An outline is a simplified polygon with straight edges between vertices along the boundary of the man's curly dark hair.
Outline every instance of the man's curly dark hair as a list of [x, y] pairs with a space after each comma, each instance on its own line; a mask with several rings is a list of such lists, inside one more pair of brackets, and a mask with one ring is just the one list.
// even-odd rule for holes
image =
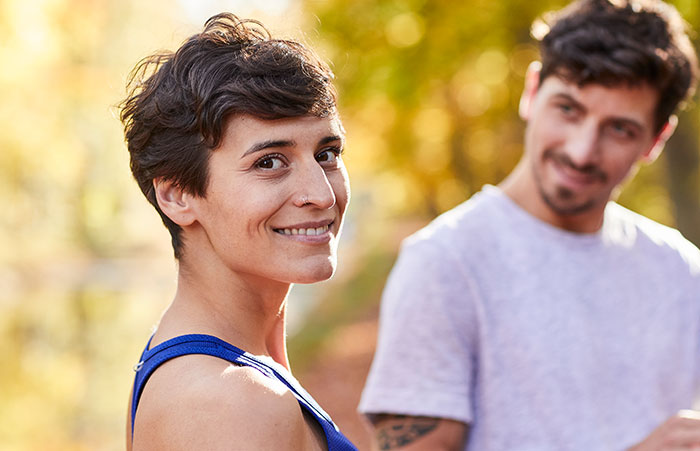
[[559, 12], [551, 13], [533, 24], [533, 36], [540, 40], [540, 50], [542, 63], [540, 82], [550, 75], [556, 75], [580, 85], [595, 83], [610, 85], [647, 83], [659, 92], [659, 100], [655, 115], [655, 128], [658, 133], [676, 109], [694, 92], [698, 74], [697, 56], [688, 36], [688, 26], [674, 7], [659, 0], [578, 0]]

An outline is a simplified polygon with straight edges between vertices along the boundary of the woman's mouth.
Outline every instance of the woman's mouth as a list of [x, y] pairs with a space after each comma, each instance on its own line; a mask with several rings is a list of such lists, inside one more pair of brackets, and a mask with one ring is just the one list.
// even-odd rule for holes
[[323, 226], [318, 227], [302, 228], [291, 228], [273, 229], [278, 233], [286, 235], [299, 235], [314, 236], [321, 235], [325, 233], [329, 230], [331, 223]]

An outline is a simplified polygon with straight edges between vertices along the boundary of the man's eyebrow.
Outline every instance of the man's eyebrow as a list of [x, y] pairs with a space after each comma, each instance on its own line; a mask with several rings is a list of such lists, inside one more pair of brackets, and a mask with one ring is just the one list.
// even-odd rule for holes
[[620, 125], [624, 125], [630, 127], [631, 127], [639, 131], [641, 131], [645, 129], [644, 125], [635, 119], [634, 118], [618, 117], [617, 117], [612, 119], [612, 121]]
[[[573, 97], [566, 93], [561, 92], [553, 95], [552, 98], [559, 100], [564, 100], [568, 101], [572, 103], [574, 107], [582, 111], [586, 111], [585, 106], [579, 102]], [[623, 124], [639, 129], [643, 129], [644, 127], [636, 118], [622, 117], [613, 117], [612, 120], [617, 122]]]
[[570, 102], [574, 104], [574, 106], [581, 109], [585, 109], [583, 105], [577, 100], [574, 97], [567, 93], [563, 92], [557, 92], [559, 93], [555, 93], [552, 97], [556, 100], [565, 100]]
[[253, 153], [258, 152], [265, 149], [271, 148], [292, 147], [296, 145], [296, 142], [292, 140], [266, 140], [252, 145], [249, 149], [245, 151], [241, 158], [243, 158]]

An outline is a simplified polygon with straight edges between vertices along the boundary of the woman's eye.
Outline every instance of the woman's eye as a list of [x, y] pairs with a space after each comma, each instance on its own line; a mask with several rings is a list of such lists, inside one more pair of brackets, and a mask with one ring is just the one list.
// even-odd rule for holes
[[279, 169], [283, 167], [284, 163], [280, 157], [274, 156], [266, 156], [256, 162], [256, 167], [262, 169], [270, 170]]
[[319, 163], [334, 164], [340, 158], [341, 150], [333, 148], [335, 149], [326, 149], [320, 152], [316, 155], [316, 159]]

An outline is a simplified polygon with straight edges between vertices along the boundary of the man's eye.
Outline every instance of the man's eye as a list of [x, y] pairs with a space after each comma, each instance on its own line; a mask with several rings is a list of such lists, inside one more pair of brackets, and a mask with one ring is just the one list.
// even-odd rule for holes
[[284, 163], [280, 157], [276, 156], [267, 156], [262, 158], [256, 162], [256, 167], [261, 169], [265, 169], [272, 170], [282, 168], [284, 165]]
[[610, 127], [612, 133], [616, 136], [624, 138], [634, 138], [634, 131], [629, 127], [623, 124], [612, 124]]
[[559, 104], [558, 107], [561, 112], [567, 115], [569, 115], [573, 113], [574, 112], [574, 108], [571, 105], [567, 104]]

